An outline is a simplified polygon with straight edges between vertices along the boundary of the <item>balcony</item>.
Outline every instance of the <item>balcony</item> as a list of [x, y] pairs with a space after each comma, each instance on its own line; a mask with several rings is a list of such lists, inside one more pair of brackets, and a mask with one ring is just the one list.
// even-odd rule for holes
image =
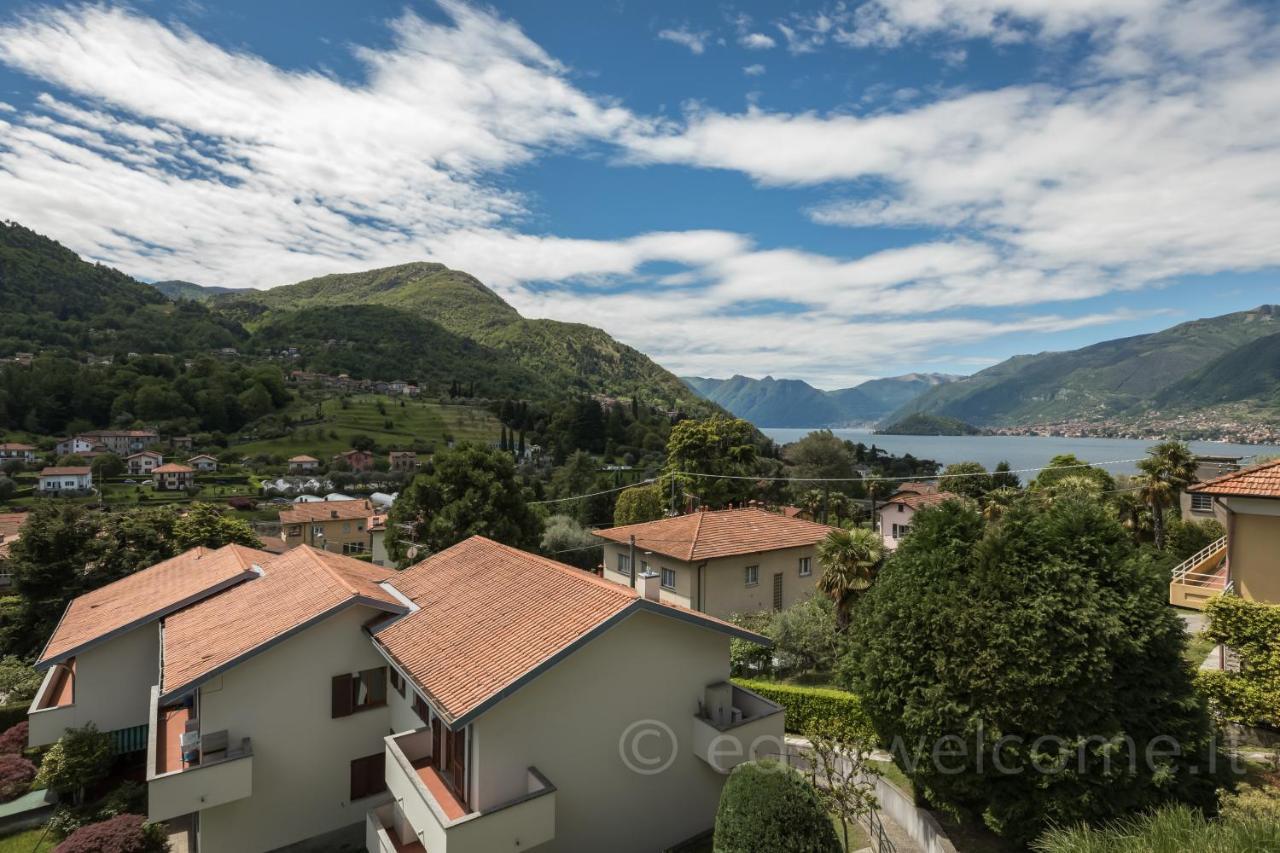
[[184, 706], [159, 707], [157, 687], [152, 687], [151, 718], [154, 722], [148, 737], [147, 770], [148, 792], [148, 816], [151, 821], [167, 820], [248, 797], [252, 794], [252, 751], [250, 738], [245, 737], [233, 742], [227, 731], [201, 732], [199, 721], [192, 718], [190, 709]]
[[1175, 569], [1170, 582], [1169, 603], [1174, 606], [1202, 610], [1209, 600], [1230, 590], [1231, 584], [1229, 577], [1227, 541], [1225, 537], [1208, 546]]
[[784, 713], [782, 707], [750, 691], [727, 682], [721, 682], [707, 687], [699, 712], [693, 719], [692, 741], [694, 753], [718, 772], [727, 774], [735, 767], [748, 761], [771, 757], [777, 758], [785, 754]]
[[430, 765], [431, 739], [428, 729], [387, 737], [386, 782], [395, 802], [369, 812], [367, 828], [368, 849], [377, 853], [426, 850], [432, 853], [488, 853], [495, 850], [530, 849], [555, 838], [556, 789], [535, 767], [526, 770], [526, 794], [483, 811], [471, 810], [453, 796], [441, 777]]
[[29, 731], [28, 746], [35, 747], [50, 744], [56, 741], [66, 729], [77, 726], [76, 708], [74, 703], [75, 665], [74, 658], [67, 663], [55, 665], [48, 670], [38, 692], [29, 709]]

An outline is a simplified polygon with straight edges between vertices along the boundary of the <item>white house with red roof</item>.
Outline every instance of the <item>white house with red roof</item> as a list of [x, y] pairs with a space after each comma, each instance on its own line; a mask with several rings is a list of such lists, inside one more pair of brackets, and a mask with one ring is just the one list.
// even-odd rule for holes
[[0, 461], [18, 460], [25, 462], [34, 461], [37, 448], [29, 444], [14, 442], [2, 442], [0, 445]]
[[876, 523], [886, 550], [894, 551], [909, 534], [916, 514], [925, 509], [959, 497], [955, 494], [916, 487], [900, 490], [876, 507]]
[[665, 849], [712, 827], [725, 774], [739, 762], [782, 750], [783, 714], [779, 707], [728, 682], [730, 638], [768, 642], [723, 621], [659, 602], [656, 583], [635, 589], [475, 536], [401, 572], [302, 545], [279, 555], [236, 546], [192, 551], [73, 600], [36, 665], [49, 672], [31, 708], [31, 744], [50, 743], [65, 727], [93, 722], [111, 733], [120, 750], [146, 749], [149, 814], [199, 852], [267, 850], [304, 841], [321, 850], [363, 844], [369, 851], [649, 851]]
[[92, 474], [90, 466], [53, 466], [44, 468], [39, 472], [37, 490], [41, 494], [47, 495], [84, 493], [92, 490]]

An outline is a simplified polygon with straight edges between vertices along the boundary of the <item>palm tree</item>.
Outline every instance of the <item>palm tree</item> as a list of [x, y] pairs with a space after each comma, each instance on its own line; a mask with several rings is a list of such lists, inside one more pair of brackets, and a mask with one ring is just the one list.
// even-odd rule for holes
[[1195, 457], [1185, 443], [1169, 440], [1149, 449], [1148, 456], [1137, 464], [1141, 473], [1137, 480], [1138, 492], [1143, 501], [1151, 508], [1155, 547], [1160, 551], [1165, 548], [1165, 510], [1176, 501], [1179, 494], [1195, 479], [1196, 467]]
[[827, 499], [828, 516], [834, 516], [836, 526], [841, 525], [846, 518], [850, 517], [852, 508], [852, 504], [849, 498], [845, 494], [838, 492], [832, 492]]
[[849, 624], [849, 613], [854, 600], [869, 588], [877, 573], [885, 555], [883, 543], [879, 534], [873, 530], [865, 528], [846, 529], [840, 528], [832, 531], [817, 545], [817, 556], [823, 572], [818, 585], [820, 590], [835, 602], [838, 629], [843, 632]]
[[1022, 494], [1020, 489], [1008, 487], [1000, 487], [992, 490], [986, 494], [982, 510], [983, 519], [988, 523], [993, 523], [999, 520], [1012, 505]]
[[799, 506], [813, 521], [821, 521], [819, 517], [822, 513], [824, 502], [824, 493], [820, 490], [813, 489], [806, 492], [799, 498]]

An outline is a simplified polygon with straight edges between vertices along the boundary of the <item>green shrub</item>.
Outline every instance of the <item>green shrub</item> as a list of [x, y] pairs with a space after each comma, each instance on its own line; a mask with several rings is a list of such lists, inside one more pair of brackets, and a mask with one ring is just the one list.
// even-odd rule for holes
[[[730, 641], [730, 652], [731, 674], [735, 677], [746, 677], [754, 675], [768, 675], [772, 671], [773, 649], [747, 640], [734, 637]], [[749, 631], [767, 636], [772, 620], [771, 614], [759, 612], [754, 613], [732, 614], [728, 620], [734, 624]]]
[[723, 789], [716, 817], [714, 840], [714, 853], [840, 853], [841, 847], [832, 823], [812, 785], [797, 773], [784, 765], [768, 761], [745, 763], [734, 769]]
[[785, 710], [786, 730], [794, 733], [807, 734], [819, 726], [831, 726], [833, 732], [842, 742], [877, 742], [876, 733], [857, 695], [836, 689], [808, 687], [754, 680], [734, 679], [736, 684], [782, 706]]
[[1240, 657], [1241, 665], [1239, 672], [1201, 671], [1197, 673], [1197, 687], [1209, 699], [1212, 709], [1223, 719], [1248, 725], [1280, 725], [1280, 606], [1252, 602], [1233, 596], [1220, 596], [1210, 601], [1205, 608], [1208, 624], [1204, 631], [1205, 636], [1232, 649]]
[[1220, 796], [1219, 816], [1225, 821], [1269, 820], [1275, 823], [1280, 823], [1280, 788], [1269, 785], [1258, 787], [1250, 785], [1241, 785], [1232, 793], [1225, 793]]
[[1118, 821], [1097, 830], [1083, 826], [1050, 829], [1031, 846], [1038, 853], [1192, 853], [1257, 853], [1280, 850], [1280, 823], [1273, 819], [1246, 818], [1208, 821], [1200, 812], [1185, 806], [1173, 806], [1160, 809], [1148, 815]]
[[110, 737], [98, 731], [92, 723], [82, 728], [68, 730], [45, 754], [36, 780], [39, 785], [50, 789], [64, 797], [70, 795], [77, 803], [82, 800], [84, 789], [105, 778], [113, 762], [113, 756]]

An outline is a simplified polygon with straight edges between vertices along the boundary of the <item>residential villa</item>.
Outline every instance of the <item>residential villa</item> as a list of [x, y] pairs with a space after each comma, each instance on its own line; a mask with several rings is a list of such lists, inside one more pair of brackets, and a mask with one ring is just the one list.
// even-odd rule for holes
[[741, 762], [780, 751], [784, 719], [780, 707], [728, 682], [730, 638], [768, 642], [721, 620], [659, 603], [656, 586], [637, 591], [475, 536], [400, 573], [302, 545], [278, 556], [234, 545], [215, 550], [198, 548], [77, 598], [70, 604], [36, 665], [47, 673], [30, 711], [30, 745], [51, 744], [66, 728], [91, 722], [110, 734], [118, 752], [146, 752], [149, 819], [167, 822], [172, 839], [199, 853], [266, 850], [306, 841], [310, 850], [364, 845], [369, 852], [644, 851], [664, 850], [712, 828], [725, 773]]
[[207, 454], [200, 454], [189, 459], [187, 464], [196, 470], [202, 472], [216, 472], [218, 469], [218, 463], [216, 458]]
[[131, 475], [151, 476], [152, 472], [163, 464], [163, 456], [158, 452], [147, 450], [130, 455], [125, 458], [126, 470]]
[[320, 463], [319, 459], [308, 455], [298, 455], [290, 458], [287, 462], [289, 473], [310, 473], [318, 470]]
[[876, 524], [886, 550], [891, 551], [896, 550], [910, 531], [915, 515], [924, 509], [958, 497], [952, 493], [912, 489], [899, 491], [877, 506], [876, 511]]
[[175, 463], [167, 463], [153, 469], [152, 476], [154, 488], [161, 490], [181, 490], [191, 488], [194, 484], [194, 469], [188, 466]]
[[345, 464], [351, 472], [366, 472], [373, 469], [374, 461], [374, 455], [367, 451], [353, 449], [334, 455], [332, 461], [334, 465]]
[[86, 456], [90, 454], [99, 454], [108, 452], [107, 447], [84, 436], [76, 436], [58, 440], [55, 446], [55, 454], [59, 457], [70, 455], [79, 455]]
[[43, 467], [38, 476], [38, 492], [44, 494], [73, 493], [80, 493], [92, 491], [92, 475], [90, 466]]
[[21, 443], [10, 442], [0, 443], [0, 461], [17, 460], [28, 462], [34, 461], [37, 448], [32, 445]]
[[661, 601], [724, 618], [732, 614], [783, 609], [814, 593], [821, 572], [817, 566], [816, 545], [832, 531], [832, 527], [756, 508], [696, 512], [655, 521], [593, 531], [605, 541], [602, 577], [623, 586], [639, 585], [641, 578], [651, 573], [657, 578]]
[[335, 553], [360, 554], [369, 551], [370, 543], [367, 528], [371, 516], [375, 515], [373, 505], [366, 499], [300, 502], [280, 511], [281, 537], [289, 547], [304, 544]]
[[1170, 604], [1201, 610], [1208, 599], [1230, 592], [1248, 600], [1280, 605], [1280, 460], [1243, 469], [1191, 486], [1187, 491], [1193, 501], [1211, 500], [1211, 511], [1223, 521], [1227, 536], [1210, 545], [1175, 569], [1170, 585]]
[[389, 470], [395, 472], [412, 472], [417, 470], [418, 466], [417, 454], [413, 451], [390, 451], [388, 455], [389, 463]]
[[[1225, 515], [1216, 507], [1212, 495], [1184, 490], [1179, 496], [1180, 515], [1184, 521], [1198, 521], [1216, 519], [1221, 522], [1225, 522]], [[1207, 482], [1240, 470], [1241, 457], [1213, 456], [1197, 456], [1195, 482], [1200, 483]]]

